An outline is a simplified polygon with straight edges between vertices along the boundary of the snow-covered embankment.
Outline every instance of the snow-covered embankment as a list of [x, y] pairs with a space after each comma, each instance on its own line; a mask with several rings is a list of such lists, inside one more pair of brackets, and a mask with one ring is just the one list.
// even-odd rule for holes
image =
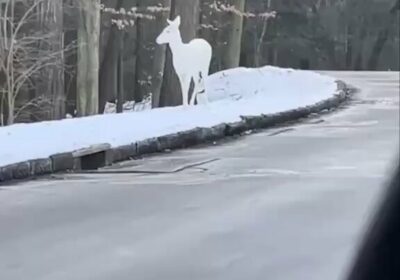
[[150, 138], [192, 129], [196, 127], [209, 127], [222, 123], [230, 123], [240, 121], [240, 116], [254, 116], [274, 113], [311, 105], [331, 97], [336, 93], [337, 87], [335, 79], [312, 72], [277, 68], [268, 66], [256, 69], [237, 68], [217, 73], [210, 76], [207, 85], [210, 100], [209, 104], [186, 108], [180, 107], [163, 108], [130, 113], [101, 115], [83, 118], [69, 119], [31, 124], [19, 124], [0, 128], [0, 166], [37, 158], [45, 158], [57, 153], [68, 152], [101, 143], [109, 143], [114, 147], [128, 144]]

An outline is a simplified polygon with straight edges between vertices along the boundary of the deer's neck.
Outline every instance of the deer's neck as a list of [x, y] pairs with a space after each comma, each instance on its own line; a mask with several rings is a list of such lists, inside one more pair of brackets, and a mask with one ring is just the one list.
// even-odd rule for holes
[[173, 40], [170, 42], [169, 43], [172, 53], [175, 54], [179, 53], [184, 45], [180, 32], [178, 32]]

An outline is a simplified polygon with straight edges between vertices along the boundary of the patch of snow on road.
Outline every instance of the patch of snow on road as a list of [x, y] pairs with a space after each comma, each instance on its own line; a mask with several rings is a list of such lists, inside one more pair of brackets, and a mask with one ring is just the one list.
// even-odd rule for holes
[[209, 127], [226, 122], [232, 122], [239, 121], [241, 115], [256, 115], [274, 113], [310, 105], [333, 96], [336, 92], [336, 84], [334, 78], [307, 71], [300, 71], [267, 66], [258, 69], [237, 68], [216, 73], [210, 76], [206, 84], [211, 103], [187, 108], [180, 106], [120, 114], [110, 114], [29, 124], [18, 124], [0, 128], [0, 166], [31, 159], [44, 158], [56, 153], [67, 152], [101, 143], [109, 143], [113, 146], [123, 145], [150, 138], [191, 129], [197, 127]]

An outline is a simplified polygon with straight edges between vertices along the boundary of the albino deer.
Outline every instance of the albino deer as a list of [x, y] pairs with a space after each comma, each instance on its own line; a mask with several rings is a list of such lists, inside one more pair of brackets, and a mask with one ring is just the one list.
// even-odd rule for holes
[[196, 99], [198, 94], [203, 94], [206, 103], [208, 99], [205, 90], [205, 80], [208, 76], [212, 53], [212, 47], [206, 40], [200, 39], [194, 39], [188, 43], [183, 43], [180, 31], [179, 29], [181, 21], [180, 16], [177, 16], [174, 21], [167, 20], [168, 25], [156, 39], [157, 44], [169, 44], [172, 53], [173, 61], [173, 65], [179, 79], [181, 87], [183, 104], [184, 106], [188, 106], [188, 97], [191, 80], [193, 79], [194, 83], [194, 90], [190, 101], [190, 105], [194, 105]]

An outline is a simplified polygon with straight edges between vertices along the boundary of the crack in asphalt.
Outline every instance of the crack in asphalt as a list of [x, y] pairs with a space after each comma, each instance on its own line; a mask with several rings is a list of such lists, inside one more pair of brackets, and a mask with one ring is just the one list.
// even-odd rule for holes
[[[111, 170], [91, 170], [85, 171], [75, 172], [75, 174], [173, 174], [181, 172], [185, 170], [193, 168], [197, 168], [200, 166], [220, 160], [219, 158], [215, 158], [213, 159], [207, 160], [186, 165], [183, 166], [171, 171], [163, 171], [141, 170], [117, 170], [119, 169]], [[204, 172], [208, 169], [203, 169]]]
[[286, 128], [288, 129], [284, 129], [268, 134], [268, 136], [274, 136], [282, 134], [288, 132], [293, 131], [296, 129], [294, 128]]

